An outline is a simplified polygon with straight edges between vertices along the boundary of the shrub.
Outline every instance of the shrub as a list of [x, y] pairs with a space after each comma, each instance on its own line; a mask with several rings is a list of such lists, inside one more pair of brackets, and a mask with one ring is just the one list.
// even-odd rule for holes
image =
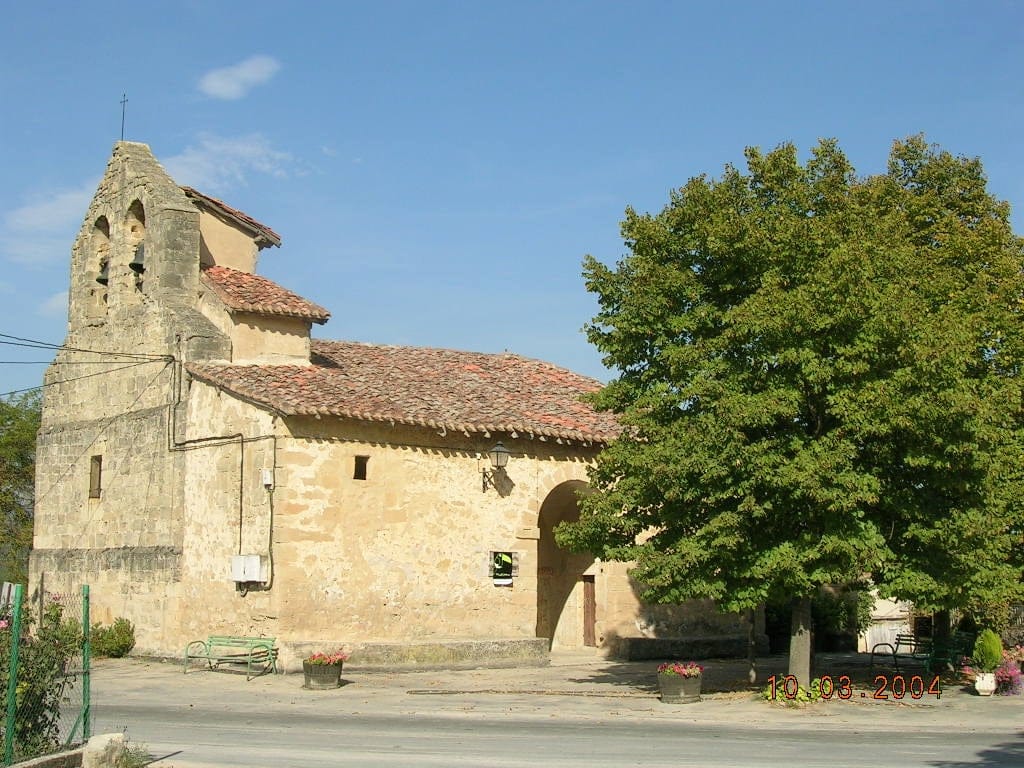
[[134, 646], [135, 642], [134, 625], [124, 617], [118, 617], [110, 627], [104, 627], [99, 621], [91, 626], [91, 643], [93, 655], [100, 657], [120, 658], [126, 655]]
[[137, 744], [133, 744], [129, 742], [114, 764], [114, 768], [143, 768], [149, 765], [153, 762], [153, 757], [145, 745]]
[[994, 672], [1003, 660], [1002, 643], [998, 635], [990, 629], [985, 629], [979, 634], [975, 643], [972, 659], [977, 671], [987, 673]]
[[762, 690], [760, 697], [765, 700], [791, 707], [802, 707], [822, 700], [821, 683], [820, 678], [815, 678], [811, 681], [809, 689], [798, 685], [791, 696], [786, 685], [774, 685], [770, 684]]
[[[37, 627], [32, 631], [34, 619], [27, 605], [23, 605], [21, 621], [22, 632], [18, 680], [16, 688], [16, 716], [13, 729], [14, 753], [18, 759], [43, 755], [59, 746], [61, 705], [67, 699], [74, 682], [68, 675], [68, 666], [80, 647], [82, 636], [81, 627], [76, 621], [64, 618], [64, 607], [56, 601], [46, 606]], [[0, 618], [0, 692], [6, 694], [12, 644], [13, 618], [7, 611]]]

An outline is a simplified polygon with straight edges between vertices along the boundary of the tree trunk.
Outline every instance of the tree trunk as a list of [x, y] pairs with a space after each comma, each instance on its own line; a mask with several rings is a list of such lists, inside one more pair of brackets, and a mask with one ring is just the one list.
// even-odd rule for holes
[[789, 674], [795, 676], [800, 686], [809, 689], [811, 678], [811, 666], [813, 647], [813, 642], [811, 628], [811, 597], [802, 597], [794, 600], [792, 610], [789, 667]]
[[757, 609], [753, 608], [748, 610], [748, 633], [747, 650], [748, 672], [748, 680], [751, 685], [756, 684], [757, 680], [756, 651], [756, 621]]
[[933, 642], [948, 642], [951, 636], [951, 615], [949, 610], [941, 610], [933, 613], [932, 634]]

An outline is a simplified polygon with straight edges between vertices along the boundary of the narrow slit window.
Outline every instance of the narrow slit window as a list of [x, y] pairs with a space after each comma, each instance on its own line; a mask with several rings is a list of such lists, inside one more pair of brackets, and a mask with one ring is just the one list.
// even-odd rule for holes
[[367, 480], [367, 469], [369, 457], [367, 456], [355, 456], [353, 479], [360, 480]]
[[102, 489], [102, 456], [95, 455], [90, 458], [90, 471], [89, 498], [100, 498]]

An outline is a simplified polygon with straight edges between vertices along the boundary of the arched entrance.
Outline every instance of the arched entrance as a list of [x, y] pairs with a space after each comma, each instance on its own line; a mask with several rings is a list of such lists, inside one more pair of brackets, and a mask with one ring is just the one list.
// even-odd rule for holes
[[540, 535], [538, 543], [537, 604], [536, 636], [548, 638], [551, 648], [566, 648], [597, 645], [596, 630], [596, 589], [595, 558], [588, 553], [574, 553], [560, 548], [555, 542], [553, 530], [560, 522], [578, 520], [577, 494], [589, 488], [584, 481], [568, 481], [557, 486], [550, 492], [541, 507], [538, 524]]

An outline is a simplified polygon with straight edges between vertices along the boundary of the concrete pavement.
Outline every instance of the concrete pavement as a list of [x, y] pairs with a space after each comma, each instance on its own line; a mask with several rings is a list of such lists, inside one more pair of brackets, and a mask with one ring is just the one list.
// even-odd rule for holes
[[[945, 684], [940, 697], [926, 693], [915, 701], [908, 691], [900, 701], [895, 698], [893, 669], [878, 668], [888, 700], [875, 700], [875, 685], [864, 654], [819, 655], [817, 671], [838, 681], [845, 674], [857, 683], [848, 697], [797, 709], [769, 703], [757, 697], [746, 683], [746, 663], [741, 660], [705, 661], [705, 698], [697, 704], [665, 705], [657, 698], [656, 662], [621, 662], [605, 660], [589, 653], [553, 654], [550, 666], [535, 668], [363, 672], [346, 668], [340, 690], [304, 691], [302, 675], [268, 675], [246, 682], [244, 675], [215, 671], [196, 671], [183, 675], [180, 664], [139, 659], [103, 660], [96, 663], [93, 674], [94, 732], [126, 728], [131, 735], [131, 722], [107, 722], [102, 714], [106, 705], [117, 705], [119, 711], [160, 706], [172, 713], [201, 713], [207, 718], [249, 711], [256, 717], [284, 711], [314, 715], [377, 714], [442, 717], [505, 716], [589, 720], [655, 719], [706, 724], [745, 724], [751, 728], [802, 729], [821, 725], [870, 731], [925, 732], [953, 730], [1016, 734], [1024, 714], [1024, 697], [979, 697], [960, 686]], [[778, 656], [760, 660], [759, 679], [785, 674], [787, 658]], [[906, 681], [919, 674], [928, 682], [921, 669], [904, 671]]]

